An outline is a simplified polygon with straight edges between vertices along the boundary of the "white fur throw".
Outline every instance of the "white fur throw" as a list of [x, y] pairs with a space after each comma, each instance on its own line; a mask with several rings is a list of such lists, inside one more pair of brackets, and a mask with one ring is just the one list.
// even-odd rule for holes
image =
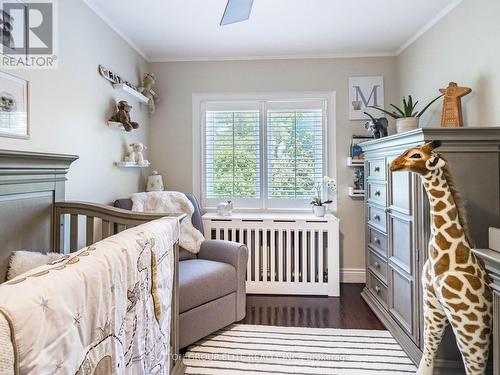
[[15, 251], [11, 254], [8, 267], [6, 279], [10, 280], [26, 272], [38, 267], [42, 265], [48, 264], [61, 259], [66, 255], [58, 253], [49, 253], [45, 254], [40, 252], [19, 250], [21, 251]]
[[185, 194], [174, 191], [157, 191], [153, 192], [136, 193], [131, 196], [133, 204], [132, 210], [138, 212], [160, 213], [171, 214], [185, 213], [189, 216], [182, 221], [180, 233], [179, 243], [181, 247], [194, 254], [198, 253], [200, 248], [201, 244], [205, 239], [202, 233], [193, 226], [191, 219], [194, 212], [194, 207]]

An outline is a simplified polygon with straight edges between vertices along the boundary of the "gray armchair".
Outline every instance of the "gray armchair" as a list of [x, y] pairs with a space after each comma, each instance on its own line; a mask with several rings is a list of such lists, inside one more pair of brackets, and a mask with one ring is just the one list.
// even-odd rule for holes
[[[195, 255], [181, 248], [180, 254], [179, 275], [180, 347], [183, 348], [212, 333], [228, 325], [245, 317], [246, 307], [246, 292], [245, 285], [248, 251], [245, 245], [234, 242], [218, 240], [207, 240], [202, 243], [199, 253]], [[194, 195], [186, 195], [195, 208], [192, 220], [194, 226], [203, 233], [203, 225], [199, 203]], [[120, 199], [114, 202], [115, 207], [131, 210], [132, 204], [131, 199]]]

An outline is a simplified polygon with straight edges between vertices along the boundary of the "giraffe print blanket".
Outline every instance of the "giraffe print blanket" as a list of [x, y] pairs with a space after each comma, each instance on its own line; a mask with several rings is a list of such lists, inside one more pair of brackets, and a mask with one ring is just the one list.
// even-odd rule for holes
[[11, 355], [15, 358], [0, 358], [0, 364], [15, 363], [11, 373], [20, 374], [60, 374], [93, 375], [116, 374], [146, 374], [169, 375], [170, 333], [170, 310], [173, 280], [173, 246], [179, 237], [179, 224], [176, 218], [164, 218], [122, 232], [72, 254], [64, 259], [37, 268], [0, 285], [0, 342], [9, 343], [12, 350], [1, 350], [0, 355]]

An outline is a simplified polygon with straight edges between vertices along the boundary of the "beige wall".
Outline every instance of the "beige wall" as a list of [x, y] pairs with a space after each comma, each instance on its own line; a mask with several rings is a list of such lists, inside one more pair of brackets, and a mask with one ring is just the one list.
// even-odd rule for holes
[[[367, 58], [153, 63], [149, 65], [80, 0], [59, 0], [59, 68], [54, 71], [18, 71], [14, 73], [29, 79], [31, 86], [31, 140], [0, 138], [0, 148], [76, 154], [81, 157], [71, 168], [67, 189], [67, 198], [100, 202], [109, 202], [118, 197], [124, 197], [143, 188], [141, 171], [113, 167], [113, 162], [120, 159], [127, 143], [138, 140], [147, 143], [153, 166], [163, 173], [168, 190], [192, 191], [193, 144], [192, 139], [192, 93], [212, 92], [336, 91], [336, 130], [332, 141], [336, 146], [336, 155], [330, 155], [330, 164], [335, 163], [338, 182], [338, 214], [341, 220], [341, 239], [342, 269], [360, 269], [364, 267], [364, 249], [363, 202], [351, 200], [347, 195], [347, 187], [352, 183], [352, 170], [345, 166], [351, 134], [364, 134], [363, 122], [348, 120], [347, 82], [350, 75], [384, 75], [386, 104], [400, 102], [400, 95], [412, 94], [423, 102], [437, 95], [437, 90], [453, 80], [473, 88], [473, 93], [464, 99], [464, 116], [467, 126], [483, 126], [500, 125], [500, 102], [495, 88], [500, 87], [500, 49], [498, 45], [500, 2], [496, 0], [466, 0], [397, 57]], [[133, 82], [138, 82], [143, 71], [150, 70], [158, 75], [157, 89], [162, 99], [150, 123], [147, 110], [133, 99], [112, 89], [111, 85], [98, 75], [97, 64], [105, 65]], [[131, 134], [109, 129], [104, 122], [116, 100], [127, 99], [134, 106], [133, 117], [142, 124], [141, 129]], [[422, 125], [438, 125], [441, 109], [438, 103], [422, 119]]]
[[[125, 145], [132, 140], [147, 142], [149, 116], [145, 107], [140, 108], [138, 102], [124, 94], [118, 92], [98, 74], [98, 64], [103, 64], [134, 83], [139, 82], [140, 75], [146, 70], [147, 63], [80, 0], [66, 0], [58, 2], [59, 9], [59, 68], [55, 70], [27, 70], [11, 72], [30, 80], [31, 96], [31, 140], [0, 138], [0, 149], [9, 149], [76, 154], [81, 157], [70, 169], [67, 186], [67, 198], [97, 202], [109, 202], [118, 197], [124, 196], [139, 189], [140, 171], [133, 169], [120, 169], [112, 165], [114, 161], [120, 160]], [[135, 107], [133, 116], [143, 127], [131, 135], [106, 127], [105, 120], [116, 100], [126, 99]]]
[[364, 134], [363, 121], [348, 121], [348, 99], [347, 95], [348, 77], [358, 75], [383, 75], [385, 79], [385, 93], [387, 102], [396, 100], [395, 92], [397, 88], [395, 58], [367, 58], [361, 59], [262, 60], [258, 61], [194, 62], [153, 63], [151, 69], [157, 75], [157, 88], [162, 100], [156, 113], [152, 118], [150, 137], [152, 163], [164, 176], [167, 189], [192, 192], [192, 158], [193, 154], [192, 131], [192, 94], [206, 92], [256, 92], [289, 91], [336, 91], [336, 131], [331, 140], [336, 143], [337, 155], [331, 155], [331, 161], [335, 161], [339, 186], [338, 197], [338, 211], [341, 221], [341, 247], [342, 259], [341, 268], [364, 268], [364, 244], [363, 205], [362, 201], [353, 201], [347, 195], [347, 187], [352, 183], [352, 170], [345, 166], [348, 157], [351, 134]]
[[[498, 90], [500, 86], [500, 71], [499, 67], [500, 55], [500, 24], [499, 20], [500, 8], [500, 0], [464, 0], [454, 9], [401, 54], [397, 59], [400, 90], [401, 95], [412, 94], [423, 103], [439, 94], [438, 89], [447, 86], [448, 82], [454, 81], [463, 86], [471, 87], [474, 91], [462, 99], [465, 126], [500, 126], [500, 103]], [[422, 126], [439, 126], [440, 122], [442, 101], [438, 101], [422, 119]]]

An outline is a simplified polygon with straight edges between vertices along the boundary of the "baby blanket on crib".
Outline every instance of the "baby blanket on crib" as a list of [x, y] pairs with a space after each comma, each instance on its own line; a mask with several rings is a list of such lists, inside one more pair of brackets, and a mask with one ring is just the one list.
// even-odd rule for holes
[[173, 280], [173, 247], [179, 236], [179, 224], [177, 218], [163, 218], [122, 232], [72, 254], [66, 258], [27, 272], [0, 286], [0, 321], [8, 321], [10, 330], [2, 322], [0, 332], [0, 342], [11, 341], [15, 359], [16, 374], [45, 375], [91, 375], [130, 374], [169, 375], [171, 303]]
[[137, 193], [130, 196], [133, 203], [132, 210], [137, 212], [160, 213], [172, 214], [185, 213], [189, 217], [182, 221], [179, 241], [181, 247], [194, 254], [199, 252], [201, 244], [205, 239], [202, 233], [193, 226], [191, 218], [194, 212], [194, 207], [184, 193], [173, 191], [158, 191], [154, 192]]

